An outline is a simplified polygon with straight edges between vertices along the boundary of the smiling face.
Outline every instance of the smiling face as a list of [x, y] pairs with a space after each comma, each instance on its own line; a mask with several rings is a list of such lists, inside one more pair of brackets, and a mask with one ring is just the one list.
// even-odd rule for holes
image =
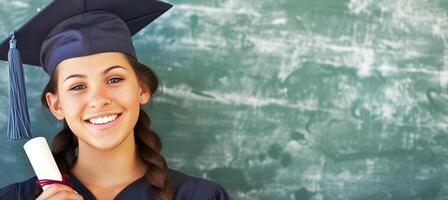
[[55, 117], [61, 120], [65, 119], [72, 132], [77, 136], [80, 147], [86, 146], [102, 150], [107, 150], [112, 149], [127, 141], [133, 140], [133, 130], [139, 115], [140, 105], [146, 103], [149, 98], [149, 93], [148, 88], [140, 84], [134, 71], [127, 60], [124, 54], [115, 52], [108, 52], [104, 53], [99, 53], [86, 56], [67, 59], [61, 62], [58, 66], [55, 75], [57, 86], [57, 91], [55, 94], [51, 93], [46, 93], [46, 100], [51, 111]]

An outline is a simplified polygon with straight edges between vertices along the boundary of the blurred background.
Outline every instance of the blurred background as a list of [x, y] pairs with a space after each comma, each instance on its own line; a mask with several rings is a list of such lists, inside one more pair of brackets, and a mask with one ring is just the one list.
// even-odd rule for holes
[[[250, 200], [349, 200], [353, 199], [372, 200], [401, 199], [405, 200], [448, 199], [448, 1], [444, 0], [175, 0], [170, 0], [174, 8], [133, 37], [140, 61], [149, 65], [158, 73], [164, 88], [145, 109], [150, 113], [153, 129], [161, 136], [164, 146], [163, 153], [171, 168], [218, 182], [225, 187], [233, 199]], [[39, 97], [48, 77], [40, 68], [27, 66], [26, 71], [28, 99], [34, 135], [52, 139], [61, 126], [40, 104]], [[10, 142], [3, 133], [0, 143], [0, 187], [35, 175], [21, 147], [24, 141]], [[3, 39], [47, 4], [50, 0], [0, 0], [0, 35]], [[0, 131], [6, 133], [8, 92], [7, 62], [0, 62]]]

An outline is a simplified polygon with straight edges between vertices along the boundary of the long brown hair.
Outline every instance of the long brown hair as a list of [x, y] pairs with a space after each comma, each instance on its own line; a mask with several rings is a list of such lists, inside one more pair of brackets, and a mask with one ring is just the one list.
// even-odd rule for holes
[[[164, 158], [161, 154], [162, 143], [159, 137], [154, 131], [150, 129], [150, 119], [144, 110], [140, 109], [140, 112], [138, 120], [134, 128], [134, 137], [140, 157], [147, 166], [147, 170], [145, 177], [150, 186], [156, 200], [171, 200], [173, 195], [172, 189], [168, 179], [168, 167]], [[74, 165], [76, 161], [75, 151], [78, 146], [78, 142], [77, 138], [70, 129], [64, 119], [64, 124], [63, 128], [54, 138], [52, 144], [52, 152], [61, 173], [66, 174]], [[159, 81], [154, 71], [145, 65], [141, 64], [133, 57], [125, 54], [125, 57], [132, 67], [140, 84], [147, 86], [150, 90], [151, 96], [156, 92], [159, 86]], [[41, 96], [41, 102], [44, 107], [48, 108], [47, 102], [45, 96], [49, 92], [55, 94], [57, 91], [57, 77], [53, 76], [45, 87]], [[42, 191], [38, 186], [35, 196], [36, 198]]]

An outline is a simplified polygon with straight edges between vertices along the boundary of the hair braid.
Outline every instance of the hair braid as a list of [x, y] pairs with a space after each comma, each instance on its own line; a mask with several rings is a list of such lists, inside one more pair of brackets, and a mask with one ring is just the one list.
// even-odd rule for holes
[[63, 130], [58, 133], [53, 140], [52, 145], [52, 152], [61, 173], [65, 174], [72, 168], [76, 161], [75, 150], [78, 146], [78, 143], [77, 138], [68, 127], [68, 126], [65, 121]]
[[172, 193], [170, 184], [168, 178], [168, 169], [167, 164], [164, 158], [160, 153], [162, 145], [159, 136], [149, 128], [150, 124], [150, 119], [148, 115], [141, 109], [140, 112], [139, 119], [135, 127], [135, 134], [136, 142], [141, 159], [145, 162], [148, 168], [147, 172], [145, 176], [155, 194], [157, 200], [172, 200]]

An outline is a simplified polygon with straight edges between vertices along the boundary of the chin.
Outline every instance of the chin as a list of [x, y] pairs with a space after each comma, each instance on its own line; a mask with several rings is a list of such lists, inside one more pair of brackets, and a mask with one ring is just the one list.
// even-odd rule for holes
[[133, 134], [133, 130], [125, 131], [129, 127], [123, 127], [118, 125], [108, 130], [104, 130], [100, 131], [87, 129], [80, 131], [78, 136], [79, 142], [83, 143], [87, 147], [89, 147], [97, 150], [106, 151], [118, 148], [122, 145], [125, 146], [130, 145], [134, 139]]
[[92, 148], [103, 151], [106, 151], [111, 150], [116, 148], [125, 142], [128, 137], [114, 137], [111, 135], [112, 137], [91, 138], [87, 138], [87, 140], [80, 139], [83, 140], [83, 144], [84, 143]]
[[112, 143], [98, 142], [100, 143], [90, 144], [91, 148], [92, 147], [99, 150], [106, 151], [114, 149], [118, 146], [119, 146], [120, 143], [116, 142]]

